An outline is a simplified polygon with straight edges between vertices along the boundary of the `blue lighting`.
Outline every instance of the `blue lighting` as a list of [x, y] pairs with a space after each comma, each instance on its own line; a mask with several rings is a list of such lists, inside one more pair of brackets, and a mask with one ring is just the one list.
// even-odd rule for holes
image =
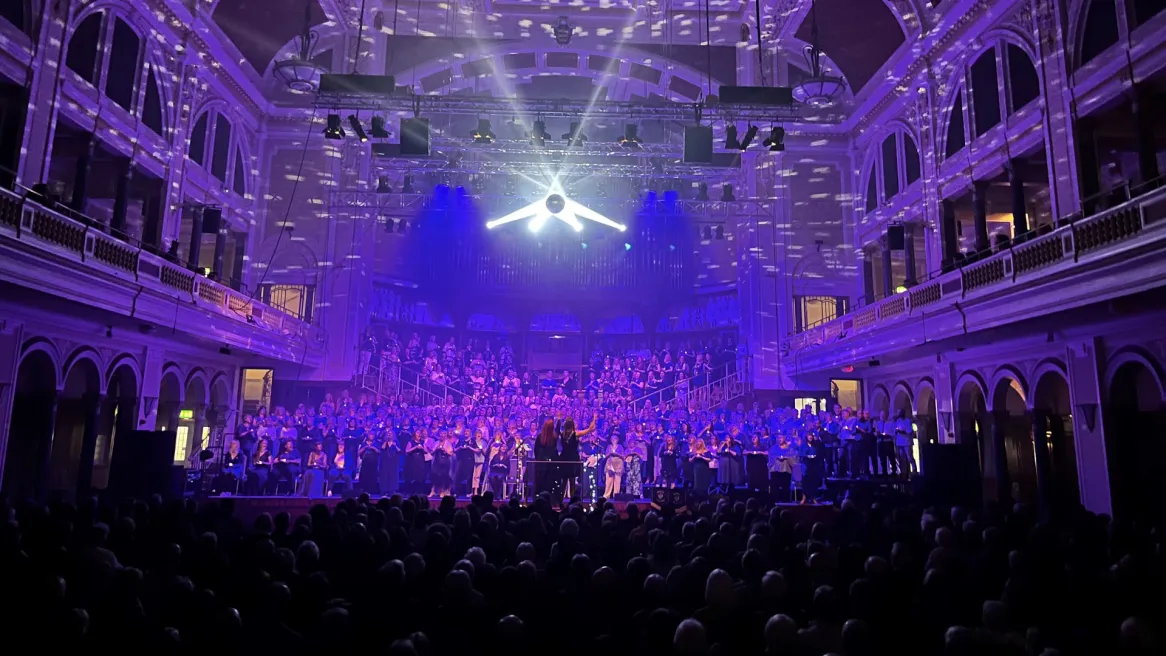
[[586, 242], [582, 242], [584, 243], [581, 243], [581, 246], [584, 250], [588, 248], [588, 244]]
[[666, 204], [672, 205], [676, 203], [679, 199], [679, 195], [677, 191], [673, 190], [665, 191], [664, 200]]
[[630, 250], [632, 247], [630, 243], [625, 243], [627, 242], [624, 243], [625, 251], [630, 251]]

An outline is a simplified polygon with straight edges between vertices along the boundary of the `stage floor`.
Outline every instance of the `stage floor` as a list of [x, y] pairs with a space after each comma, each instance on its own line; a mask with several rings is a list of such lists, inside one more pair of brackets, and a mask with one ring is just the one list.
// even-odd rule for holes
[[[322, 504], [332, 509], [344, 499], [344, 496], [316, 498], [282, 496], [214, 496], [201, 499], [205, 502], [232, 500], [236, 506], [235, 514], [242, 519], [249, 521], [263, 513], [274, 515], [285, 511], [294, 517], [308, 512], [311, 507]], [[831, 504], [812, 504], [778, 503], [778, 507], [793, 512], [798, 522], [831, 522], [836, 511]], [[611, 501], [621, 516], [626, 516], [627, 506], [634, 504], [638, 506], [641, 512], [652, 509], [648, 498], [631, 501]], [[470, 498], [460, 496], [457, 500], [457, 507], [464, 507], [470, 504]], [[429, 499], [431, 508], [437, 508], [441, 498], [433, 497]]]

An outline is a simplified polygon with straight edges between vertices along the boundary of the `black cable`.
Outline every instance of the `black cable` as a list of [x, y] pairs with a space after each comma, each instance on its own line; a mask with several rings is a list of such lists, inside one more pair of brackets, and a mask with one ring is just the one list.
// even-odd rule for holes
[[706, 71], [707, 81], [706, 98], [712, 95], [711, 92], [712, 79], [711, 62], [712, 57], [711, 48], [710, 13], [709, 0], [705, 0], [705, 27], [706, 61]]
[[755, 14], [758, 45], [759, 73], [762, 86], [766, 86], [766, 82], [764, 68], [764, 61], [762, 39], [762, 29], [761, 0], [755, 0]]
[[296, 192], [300, 183], [312, 132], [314, 128], [315, 109], [313, 109], [312, 114], [308, 122], [308, 129], [294, 183], [290, 193], [281, 226], [275, 243], [269, 256], [260, 279], [254, 286], [249, 298], [250, 303], [254, 301], [257, 293], [266, 279], [285, 232], [289, 231], [287, 221], [290, 215]]
[[361, 13], [358, 27], [358, 31], [356, 45], [356, 50], [354, 56], [353, 74], [357, 74], [358, 70], [359, 57], [362, 49], [362, 36], [364, 27], [365, 19], [366, 0], [362, 0], [361, 7]]

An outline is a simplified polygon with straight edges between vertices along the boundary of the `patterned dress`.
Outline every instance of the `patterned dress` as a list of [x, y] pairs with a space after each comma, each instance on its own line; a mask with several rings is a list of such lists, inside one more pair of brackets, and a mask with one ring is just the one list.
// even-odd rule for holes
[[646, 446], [644, 442], [633, 442], [632, 446], [626, 451], [626, 466], [623, 481], [624, 492], [633, 496], [637, 499], [642, 498], [642, 476], [644, 457]]

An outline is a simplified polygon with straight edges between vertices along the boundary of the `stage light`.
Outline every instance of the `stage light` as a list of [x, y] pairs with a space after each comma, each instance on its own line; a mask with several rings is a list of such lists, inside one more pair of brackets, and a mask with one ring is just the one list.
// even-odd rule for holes
[[701, 201], [706, 201], [710, 200], [708, 193], [708, 184], [703, 182], [699, 184], [696, 200]]
[[588, 140], [588, 136], [581, 132], [580, 125], [578, 122], [571, 122], [569, 132], [562, 135], [562, 139], [567, 141], [569, 146], [580, 146], [585, 144]]
[[385, 125], [385, 119], [381, 116], [373, 116], [371, 120], [371, 125], [370, 134], [372, 138], [381, 139], [385, 139], [390, 138], [391, 134], [387, 129]]
[[368, 141], [368, 136], [365, 132], [357, 116], [355, 114], [349, 115], [348, 119], [350, 126], [359, 140], [363, 143]]
[[327, 124], [323, 132], [325, 138], [333, 140], [343, 140], [346, 136], [341, 123], [341, 117], [336, 114], [329, 114], [327, 118]]
[[533, 125], [533, 129], [531, 135], [531, 145], [539, 147], [545, 146], [547, 140], [551, 138], [547, 132], [545, 122], [541, 120], [536, 120]]
[[478, 118], [478, 127], [471, 133], [474, 143], [481, 144], [486, 144], [493, 143], [496, 135], [492, 132], [490, 120]]
[[653, 157], [650, 161], [651, 166], [654, 174], [663, 174], [664, 172], [663, 163], [661, 159]]
[[701, 238], [706, 241], [712, 241], [712, 230], [711, 226], [705, 225], [701, 231]]
[[717, 240], [723, 240], [725, 233], [724, 226], [720, 224], [716, 226], [715, 235]]
[[586, 242], [582, 242], [581, 245], [582, 249], [585, 250], [588, 248], [588, 244]]
[[735, 198], [733, 186], [732, 184], [724, 184], [722, 187], [722, 196], [721, 201], [726, 202], [731, 202], [736, 200]]
[[413, 186], [413, 179], [411, 174], [406, 174], [404, 178], [403, 187], [401, 193], [407, 194], [411, 194], [415, 193]]
[[624, 242], [625, 251], [630, 251], [632, 247], [630, 243]]
[[619, 144], [623, 147], [630, 150], [637, 150], [641, 149], [642, 140], [637, 136], [638, 128], [635, 124], [626, 124], [624, 130], [624, 134], [619, 140]]
[[742, 149], [738, 137], [738, 130], [736, 125], [731, 124], [726, 126], [726, 149], [733, 150], [737, 150]]
[[753, 125], [750, 125], [740, 142], [739, 146], [740, 150], [745, 151], [753, 141], [757, 134], [758, 130], [757, 126]]
[[908, 288], [904, 285], [900, 284], [900, 285], [896, 286], [894, 290], [896, 294], [900, 294], [906, 292]]
[[553, 29], [553, 35], [558, 45], [563, 46], [569, 45], [570, 43], [574, 28], [570, 23], [568, 17], [562, 15]]
[[376, 193], [391, 193], [391, 189], [388, 182], [388, 175], [383, 175], [378, 177]]
[[535, 233], [539, 232], [549, 219], [553, 218], [568, 225], [577, 232], [583, 231], [582, 219], [607, 226], [622, 232], [626, 230], [626, 226], [610, 219], [603, 215], [566, 197], [559, 182], [555, 180], [542, 198], [500, 218], [487, 222], [486, 229], [491, 229], [517, 221], [529, 219], [528, 228]]
[[775, 126], [771, 128], [769, 137], [763, 142], [764, 146], [769, 148], [770, 152], [779, 152], [785, 149], [784, 143], [785, 129], [779, 126]]

